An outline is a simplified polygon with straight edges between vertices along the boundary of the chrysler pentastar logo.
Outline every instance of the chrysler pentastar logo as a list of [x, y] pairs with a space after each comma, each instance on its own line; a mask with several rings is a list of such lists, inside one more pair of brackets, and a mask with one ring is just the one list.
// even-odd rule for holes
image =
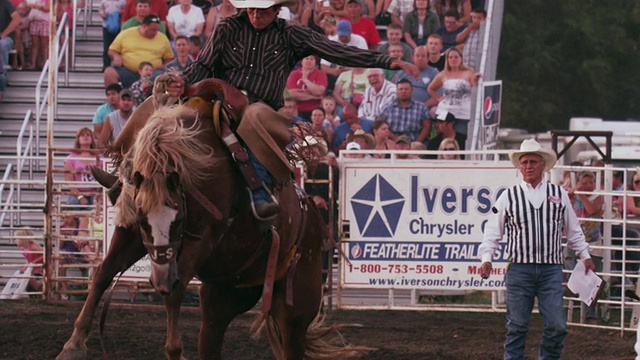
[[381, 175], [376, 174], [359, 190], [352, 196], [350, 203], [356, 219], [356, 223], [361, 235], [364, 237], [388, 238], [394, 236], [405, 201], [403, 196], [385, 179]]

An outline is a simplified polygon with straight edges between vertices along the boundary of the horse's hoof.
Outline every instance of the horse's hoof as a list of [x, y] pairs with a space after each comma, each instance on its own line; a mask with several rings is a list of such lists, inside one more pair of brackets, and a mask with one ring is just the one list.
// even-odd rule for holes
[[65, 347], [62, 351], [56, 358], [56, 360], [86, 360], [87, 358], [87, 351], [86, 347], [83, 349], [70, 349]]

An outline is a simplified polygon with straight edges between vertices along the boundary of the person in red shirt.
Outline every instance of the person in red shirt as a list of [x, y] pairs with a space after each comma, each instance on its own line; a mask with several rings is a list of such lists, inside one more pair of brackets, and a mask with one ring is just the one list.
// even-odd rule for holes
[[[166, 19], [168, 12], [168, 6], [166, 1], [162, 0], [151, 0], [150, 9], [149, 14], [157, 15], [166, 27]], [[123, 11], [121, 15], [121, 22], [122, 24], [132, 17], [136, 16], [136, 9], [135, 11], [136, 4], [135, 0], [127, 0], [126, 4]]]
[[375, 51], [381, 40], [374, 21], [362, 16], [362, 6], [358, 0], [349, 0], [347, 4], [347, 11], [349, 15], [347, 19], [349, 20], [352, 26], [352, 33], [362, 36], [366, 40], [369, 50]]
[[298, 113], [300, 117], [307, 121], [311, 121], [311, 112], [316, 108], [321, 106], [321, 100], [324, 96], [328, 83], [326, 74], [318, 68], [319, 59], [312, 54], [302, 59], [302, 65], [299, 69], [292, 71], [288, 78], [286, 87], [297, 102]]

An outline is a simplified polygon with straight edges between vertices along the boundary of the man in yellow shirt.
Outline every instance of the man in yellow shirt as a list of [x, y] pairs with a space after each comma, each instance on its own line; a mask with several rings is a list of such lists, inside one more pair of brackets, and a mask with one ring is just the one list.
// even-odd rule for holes
[[131, 84], [139, 79], [138, 68], [141, 61], [148, 61], [153, 65], [154, 69], [152, 79], [165, 72], [165, 65], [173, 59], [174, 55], [167, 37], [163, 34], [159, 33], [160, 23], [160, 18], [155, 15], [148, 15], [143, 21], [141, 26], [128, 29], [120, 32], [109, 48], [108, 53], [112, 60], [112, 66], [106, 68], [104, 72], [104, 80], [105, 86], [120, 82], [124, 88], [128, 88]]

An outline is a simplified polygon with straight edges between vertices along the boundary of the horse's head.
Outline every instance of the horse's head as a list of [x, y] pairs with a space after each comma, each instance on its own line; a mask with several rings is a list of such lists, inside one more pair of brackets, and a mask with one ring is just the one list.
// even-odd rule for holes
[[186, 212], [186, 204], [183, 190], [180, 181], [180, 176], [176, 171], [165, 173], [159, 173], [146, 176], [139, 172], [134, 172], [132, 185], [134, 190], [133, 201], [136, 211], [135, 218], [140, 230], [143, 243], [147, 249], [152, 263], [152, 271], [150, 281], [156, 290], [162, 294], [169, 294], [179, 280], [177, 269], [177, 260], [182, 240], [183, 229]]
[[125, 227], [139, 226], [141, 237], [152, 261], [152, 272], [150, 280], [156, 290], [162, 294], [170, 293], [179, 280], [177, 269], [177, 261], [180, 249], [187, 206], [185, 199], [185, 187], [191, 188], [209, 176], [206, 169], [212, 162], [212, 149], [200, 141], [198, 128], [194, 125], [188, 126], [183, 124], [183, 120], [193, 120], [195, 116], [193, 110], [182, 107], [175, 108], [162, 108], [155, 113], [138, 135], [135, 144], [125, 157], [119, 169], [122, 188], [115, 204], [116, 212], [116, 225]]

